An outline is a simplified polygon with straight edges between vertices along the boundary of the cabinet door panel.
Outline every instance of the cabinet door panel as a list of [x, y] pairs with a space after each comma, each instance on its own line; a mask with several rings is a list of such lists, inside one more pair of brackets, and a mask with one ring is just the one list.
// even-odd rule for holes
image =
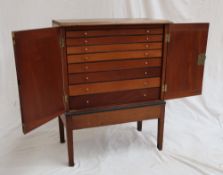
[[16, 61], [16, 66], [19, 85], [19, 93], [20, 97], [21, 113], [24, 133], [26, 133], [50, 120], [64, 112], [63, 95], [62, 67], [61, 62], [61, 54], [59, 42], [59, 28], [47, 28], [49, 29], [44, 29], [25, 31], [14, 32], [14, 49]]
[[167, 85], [166, 91], [164, 95], [164, 99], [169, 99], [190, 96], [197, 95], [201, 94], [202, 88], [202, 84], [204, 64], [200, 64], [198, 59], [200, 54], [205, 54], [206, 50], [208, 31], [209, 24], [205, 23], [198, 24], [169, 24], [170, 41], [167, 46], [168, 47], [166, 67], [165, 84]]

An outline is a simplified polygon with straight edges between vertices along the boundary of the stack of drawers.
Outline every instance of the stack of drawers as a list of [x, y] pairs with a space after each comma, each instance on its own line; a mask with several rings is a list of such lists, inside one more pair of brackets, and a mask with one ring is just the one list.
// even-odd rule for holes
[[79, 109], [103, 106], [115, 105], [156, 100], [160, 99], [160, 91], [162, 63], [163, 31], [163, 25], [153, 25], [141, 26], [127, 27], [120, 26], [114, 28], [81, 30], [75, 30], [71, 28], [66, 30], [66, 44], [68, 68], [69, 100], [70, 109]]

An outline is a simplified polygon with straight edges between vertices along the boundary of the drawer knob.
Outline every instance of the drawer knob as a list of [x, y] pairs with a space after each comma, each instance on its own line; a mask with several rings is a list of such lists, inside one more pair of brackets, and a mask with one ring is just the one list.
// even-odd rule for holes
[[88, 66], [85, 66], [85, 69], [88, 69]]
[[84, 32], [84, 35], [87, 36], [89, 34], [86, 32]]
[[144, 47], [149, 48], [149, 45], [148, 44]]
[[85, 43], [88, 43], [88, 40], [84, 40]]
[[88, 60], [90, 58], [86, 56], [86, 57], [83, 58], [86, 60]]
[[146, 30], [146, 33], [150, 33], [150, 30]]
[[146, 61], [145, 64], [148, 65], [148, 61]]
[[149, 52], [148, 54], [146, 51], [145, 56], [149, 56]]
[[148, 75], [148, 72], [144, 72], [145, 75]]
[[89, 100], [86, 100], [86, 103], [89, 104]]
[[88, 78], [90, 77], [85, 77], [86, 80], [90, 79]]
[[86, 90], [87, 93], [89, 90], [89, 88], [84, 89]]
[[88, 48], [83, 49], [86, 51], [88, 51]]
[[144, 97], [148, 96], [146, 95], [148, 94], [143, 94]]
[[149, 40], [149, 36], [147, 36], [146, 38], [147, 42]]
[[148, 86], [148, 82], [144, 82], [145, 87], [147, 84]]

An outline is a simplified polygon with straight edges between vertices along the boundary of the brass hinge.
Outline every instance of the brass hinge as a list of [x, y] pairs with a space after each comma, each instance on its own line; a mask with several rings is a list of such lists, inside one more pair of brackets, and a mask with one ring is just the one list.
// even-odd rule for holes
[[63, 48], [64, 48], [65, 44], [65, 42], [64, 37], [60, 37], [60, 47]]
[[12, 32], [12, 37], [13, 45], [15, 45], [15, 34], [16, 33]]
[[68, 104], [68, 95], [64, 95], [64, 103], [67, 104]]
[[198, 59], [197, 64], [200, 65], [204, 65], [206, 57], [205, 53], [201, 53], [198, 55]]
[[162, 87], [162, 92], [167, 92], [167, 84], [164, 84]]
[[168, 43], [170, 42], [170, 34], [168, 32], [165, 37], [165, 42]]

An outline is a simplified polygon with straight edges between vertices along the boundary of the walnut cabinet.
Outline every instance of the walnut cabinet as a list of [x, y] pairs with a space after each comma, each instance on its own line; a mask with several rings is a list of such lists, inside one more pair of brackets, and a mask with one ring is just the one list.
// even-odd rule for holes
[[148, 119], [158, 119], [157, 148], [162, 149], [164, 118], [165, 100], [196, 95], [200, 95], [202, 91], [202, 82], [209, 23], [175, 23], [165, 20], [135, 19], [104, 19], [102, 20], [54, 20], [52, 28], [39, 29], [13, 32], [13, 39], [20, 100], [22, 124], [24, 133], [28, 133], [39, 126], [57, 117], [59, 121], [60, 141], [64, 143], [64, 125], [66, 129], [69, 165], [74, 166], [73, 149], [73, 130], [77, 129], [130, 122], [136, 121], [138, 130], [142, 130], [142, 121]]

